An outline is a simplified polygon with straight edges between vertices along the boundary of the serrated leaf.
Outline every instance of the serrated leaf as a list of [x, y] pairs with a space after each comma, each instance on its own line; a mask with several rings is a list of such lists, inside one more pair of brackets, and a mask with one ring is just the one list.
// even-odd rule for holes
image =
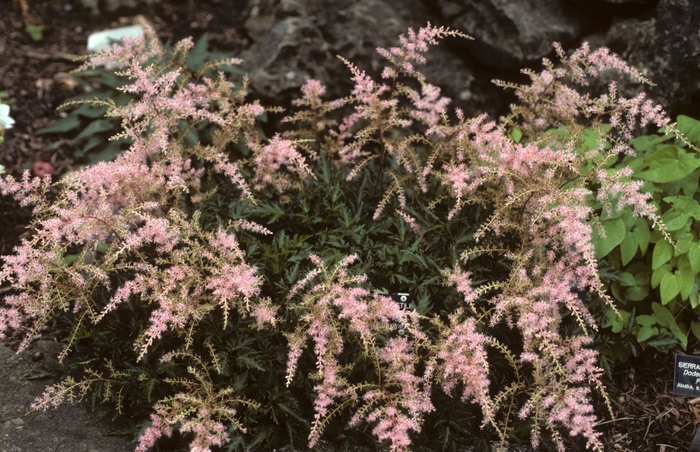
[[[678, 341], [672, 338], [664, 337], [654, 339], [647, 341], [647, 346], [658, 348], [664, 350], [668, 348], [668, 347], [672, 347], [676, 345]], [[655, 334], [655, 335], [659, 335], [658, 329]]]
[[667, 242], [667, 241], [663, 239], [655, 244], [652, 256], [652, 270], [656, 270], [671, 259], [673, 255], [674, 250], [672, 245]]
[[113, 131], [115, 135], [118, 131], [118, 129], [114, 123], [108, 119], [100, 119], [93, 121], [74, 138], [76, 140], [80, 140], [85, 139], [99, 133], [107, 131]]
[[90, 151], [103, 144], [109, 143], [105, 137], [96, 135], [90, 137], [85, 145], [79, 150], [73, 154], [77, 157], [82, 157]]
[[186, 63], [188, 68], [193, 71], [197, 71], [201, 69], [207, 57], [206, 49], [207, 49], [208, 32], [205, 32], [200, 38], [195, 45], [191, 50], [187, 57]]
[[265, 368], [259, 364], [256, 360], [248, 356], [244, 355], [240, 355], [236, 357], [236, 363], [240, 366], [249, 369], [254, 369], [259, 370], [264, 372]]
[[96, 82], [105, 86], [115, 89], [123, 86], [127, 84], [129, 80], [127, 77], [123, 76], [117, 75], [113, 72], [100, 71], [95, 79]]
[[668, 272], [663, 277], [661, 280], [660, 287], [661, 302], [665, 305], [675, 298], [680, 292], [681, 284], [679, 280], [675, 274]]
[[71, 131], [80, 127], [81, 123], [80, 119], [76, 116], [72, 115], [66, 117], [61, 119], [41, 129], [36, 133], [42, 134], [53, 133], [65, 133]]
[[82, 104], [78, 108], [71, 112], [71, 115], [77, 115], [85, 117], [90, 119], [94, 119], [103, 117], [108, 110], [108, 106], [100, 105]]
[[96, 153], [91, 153], [89, 157], [89, 161], [91, 165], [92, 164], [104, 161], [109, 161], [114, 159], [118, 155], [122, 152], [121, 145], [117, 142], [112, 141], [101, 151]]

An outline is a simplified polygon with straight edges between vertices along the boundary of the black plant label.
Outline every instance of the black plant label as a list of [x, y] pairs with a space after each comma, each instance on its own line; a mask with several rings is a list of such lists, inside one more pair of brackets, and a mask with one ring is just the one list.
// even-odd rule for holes
[[673, 393], [679, 395], [695, 397], [700, 397], [700, 356], [685, 355], [681, 354], [675, 354], [674, 380]]

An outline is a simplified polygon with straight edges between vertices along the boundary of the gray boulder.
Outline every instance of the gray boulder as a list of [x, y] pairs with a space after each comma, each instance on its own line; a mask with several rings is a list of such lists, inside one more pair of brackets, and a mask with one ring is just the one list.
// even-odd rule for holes
[[[337, 56], [341, 56], [377, 79], [388, 62], [375, 51], [377, 47], [393, 47], [399, 45], [398, 36], [406, 33], [409, 27], [416, 29], [425, 25], [430, 20], [434, 23], [440, 20], [419, 0], [406, 0], [392, 4], [383, 0], [252, 0], [247, 12], [246, 29], [250, 37], [257, 41], [242, 55], [245, 69], [249, 72], [251, 87], [263, 97], [278, 100], [296, 96], [301, 85], [310, 78], [318, 79], [327, 86], [329, 99], [348, 95], [351, 88], [350, 71]], [[467, 63], [443, 44], [432, 48], [427, 54], [428, 64], [420, 68], [429, 82], [441, 87], [444, 95], [453, 99], [453, 105], [462, 108], [468, 114], [495, 110], [500, 104], [499, 99], [489, 81], [478, 79]]]
[[488, 66], [506, 68], [519, 68], [550, 53], [552, 49], [551, 44], [555, 41], [565, 44], [577, 38], [580, 32], [579, 20], [558, 0], [437, 0], [442, 15], [449, 25], [476, 38], [463, 44], [480, 63]]
[[[376, 51], [376, 47], [398, 46], [398, 37], [410, 27], [415, 30], [430, 21], [433, 25], [455, 28], [473, 36], [475, 41], [451, 39], [427, 52], [428, 64], [421, 68], [428, 81], [442, 88], [442, 92], [469, 115], [487, 112], [492, 115], [505, 114], [505, 107], [515, 99], [490, 83], [492, 77], [519, 83], [527, 81], [518, 73], [525, 64], [534, 67], [542, 56], [552, 56], [552, 42], [556, 41], [573, 50], [583, 41], [590, 41], [593, 48], [602, 45], [608, 46], [656, 83], [656, 87], [645, 87], [630, 81], [619, 81], [619, 93], [627, 98], [633, 96], [643, 89], [673, 114], [680, 111], [700, 117], [700, 0], [660, 0], [656, 9], [651, 0], [400, 0], [249, 0], [247, 12], [246, 31], [254, 43], [243, 56], [253, 89], [279, 106], [299, 95], [299, 87], [310, 78], [318, 79], [328, 87], [328, 99], [348, 95], [351, 88], [350, 71], [336, 56], [342, 56], [376, 78], [387, 63]], [[602, 90], [613, 76], [605, 74], [596, 84]], [[583, 27], [587, 36], [579, 36]]]
[[[661, 0], [658, 5], [656, 17], [643, 21], [630, 19], [614, 23], [606, 35], [605, 44], [639, 70], [657, 86], [643, 88], [653, 99], [673, 114], [681, 111], [696, 115], [700, 113], [700, 48], [700, 2], [693, 0]], [[621, 85], [620, 94], [626, 97], [634, 95], [641, 88], [629, 84]]]
[[249, 49], [241, 55], [243, 59], [243, 68], [248, 71], [251, 85], [256, 91], [266, 96], [273, 98], [280, 96], [284, 91], [291, 89], [297, 89], [309, 79], [314, 78], [326, 81], [330, 79], [327, 70], [328, 61], [334, 58], [329, 50], [329, 46], [312, 19], [307, 17], [289, 17], [277, 23], [258, 41]]

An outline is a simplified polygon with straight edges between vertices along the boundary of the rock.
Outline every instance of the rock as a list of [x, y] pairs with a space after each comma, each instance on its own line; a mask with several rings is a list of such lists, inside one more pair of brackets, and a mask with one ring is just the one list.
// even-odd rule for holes
[[580, 30], [578, 19], [574, 16], [557, 0], [524, 0], [517, 2], [502, 0], [437, 0], [443, 17], [453, 27], [473, 36], [476, 40], [463, 43], [469, 51], [480, 63], [489, 66], [507, 68], [519, 68], [550, 53], [552, 49], [551, 44], [555, 41], [566, 44], [578, 37]]
[[[388, 62], [375, 51], [378, 46], [388, 48], [398, 45], [398, 37], [411, 27], [415, 30], [431, 21], [440, 20], [419, 0], [407, 0], [393, 4], [380, 0], [338, 1], [331, 0], [253, 0], [246, 22], [247, 31], [252, 38], [257, 37], [255, 44], [243, 55], [244, 66], [250, 73], [251, 87], [264, 98], [280, 101], [280, 96], [298, 96], [298, 89], [309, 78], [319, 79], [328, 88], [327, 99], [347, 96], [351, 89], [350, 71], [337, 56], [341, 56], [377, 79]], [[500, 105], [489, 77], [480, 79], [465, 61], [442, 44], [433, 48], [427, 53], [428, 64], [420, 68], [429, 82], [441, 87], [444, 95], [451, 98], [454, 106], [459, 106], [468, 114], [477, 114]]]
[[333, 56], [329, 51], [329, 47], [312, 19], [307, 17], [290, 17], [279, 22], [247, 51], [242, 55], [244, 68], [249, 72], [251, 86], [258, 92], [272, 98], [278, 97], [285, 91], [291, 89], [297, 89], [310, 78], [318, 79], [327, 82], [330, 78], [326, 69], [328, 62]]
[[[336, 56], [341, 55], [376, 78], [387, 62], [376, 52], [376, 47], [397, 46], [399, 35], [425, 25], [428, 21], [437, 26], [451, 26], [473, 36], [475, 41], [451, 39], [427, 52], [428, 64], [420, 68], [429, 82], [441, 87], [443, 95], [448, 97], [468, 115], [475, 115], [485, 111], [494, 116], [505, 114], [505, 107], [514, 99], [489, 82], [493, 78], [520, 83], [524, 81], [518, 70], [525, 66], [536, 68], [541, 57], [552, 56], [552, 41], [559, 41], [568, 49], [576, 48], [583, 41], [591, 41], [592, 49], [605, 44], [658, 84], [653, 88], [622, 80], [618, 83], [621, 96], [630, 97], [644, 90], [673, 114], [680, 112], [700, 116], [699, 58], [700, 40], [696, 27], [700, 20], [700, 2], [692, 0], [660, 0], [657, 9], [653, 5], [655, 0], [524, 0], [516, 2], [504, 0], [403, 0], [397, 3], [386, 0], [250, 0], [247, 12], [246, 30], [256, 44], [243, 56], [251, 77], [251, 87], [262, 97], [277, 105], [284, 105], [297, 96], [299, 87], [309, 78], [315, 78], [327, 85], [327, 99], [347, 96], [351, 88], [349, 71]], [[603, 89], [613, 79], [611, 74], [601, 77], [596, 85]], [[585, 28], [587, 36], [578, 36]]]
[[[627, 19], [613, 24], [606, 35], [605, 44], [639, 70], [657, 86], [643, 88], [648, 94], [674, 116], [681, 111], [696, 117], [700, 115], [698, 101], [700, 97], [700, 35], [698, 27], [700, 23], [700, 3], [694, 0], [661, 0], [657, 7], [657, 16], [648, 20]], [[620, 84], [620, 95], [630, 97], [640, 89], [629, 84]]]

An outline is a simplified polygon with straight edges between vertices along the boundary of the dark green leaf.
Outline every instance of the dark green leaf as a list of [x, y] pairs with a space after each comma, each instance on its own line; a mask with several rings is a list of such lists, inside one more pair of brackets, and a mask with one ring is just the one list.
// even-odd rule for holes
[[96, 134], [107, 131], [112, 131], [115, 135], [119, 130], [115, 128], [116, 124], [108, 119], [99, 119], [94, 121], [93, 121], [75, 137], [75, 140], [80, 140], [85, 139]]
[[65, 133], [72, 130], [77, 129], [81, 124], [79, 117], [72, 115], [67, 116], [67, 117], [60, 119], [46, 127], [43, 128], [38, 131], [39, 134], [54, 133]]
[[201, 69], [207, 57], [207, 51], [206, 53], [207, 45], [208, 34], [206, 31], [200, 38], [195, 45], [191, 50], [187, 57], [187, 68], [193, 71], [197, 71]]

